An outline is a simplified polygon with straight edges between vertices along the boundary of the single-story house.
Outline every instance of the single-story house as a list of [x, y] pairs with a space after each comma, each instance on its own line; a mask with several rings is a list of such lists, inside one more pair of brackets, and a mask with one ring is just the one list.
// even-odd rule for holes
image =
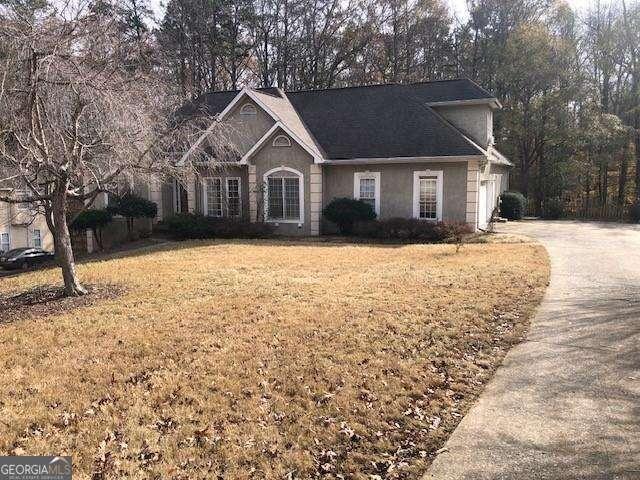
[[231, 217], [272, 223], [277, 233], [287, 235], [318, 235], [335, 227], [322, 220], [322, 210], [333, 198], [350, 197], [370, 202], [380, 219], [396, 217], [415, 218], [427, 221], [447, 221], [466, 222], [474, 229], [486, 228], [501, 192], [508, 188], [510, 162], [494, 148], [493, 112], [501, 107], [499, 100], [468, 78], [407, 84], [392, 84], [286, 92], [278, 88], [245, 88], [239, 91], [221, 91], [206, 94], [181, 108], [180, 115], [197, 115], [203, 112], [223, 123], [238, 156], [222, 168], [202, 165], [189, 181], [160, 183], [148, 186], [148, 198], [158, 204], [158, 221], [179, 212], [195, 212], [214, 217]]

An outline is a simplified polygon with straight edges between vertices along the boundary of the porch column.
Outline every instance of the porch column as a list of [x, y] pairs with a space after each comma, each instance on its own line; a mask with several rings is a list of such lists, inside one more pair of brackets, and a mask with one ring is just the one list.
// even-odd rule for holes
[[316, 236], [320, 234], [320, 224], [322, 208], [322, 198], [323, 194], [322, 187], [322, 169], [320, 165], [316, 164], [310, 164], [310, 229], [311, 235]]
[[248, 177], [249, 199], [249, 206], [250, 222], [258, 222], [258, 198], [256, 170], [256, 166], [249, 163], [248, 168]]
[[472, 160], [468, 162], [467, 179], [467, 190], [466, 213], [466, 221], [473, 230], [477, 230], [478, 222], [478, 206], [479, 184], [479, 177], [480, 173], [479, 168], [479, 162], [476, 160]]

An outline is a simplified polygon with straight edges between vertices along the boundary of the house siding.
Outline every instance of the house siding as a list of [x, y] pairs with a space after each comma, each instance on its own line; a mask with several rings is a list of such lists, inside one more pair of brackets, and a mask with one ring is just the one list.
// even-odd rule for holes
[[493, 113], [490, 107], [486, 105], [455, 105], [457, 106], [433, 107], [436, 111], [463, 132], [484, 148], [491, 142], [493, 129]]
[[18, 212], [16, 204], [9, 204], [5, 202], [0, 202], [0, 233], [9, 233], [9, 249], [28, 247], [33, 247], [32, 235], [34, 230], [38, 229], [41, 233], [42, 248], [49, 251], [54, 251], [54, 245], [53, 236], [48, 228], [44, 215], [36, 214], [34, 218], [30, 213]]
[[[224, 133], [237, 148], [241, 156], [245, 154], [262, 137], [275, 123], [273, 118], [251, 99], [246, 98], [239, 101], [232, 111], [226, 116], [224, 122], [226, 129]], [[240, 115], [240, 110], [247, 102], [256, 108], [256, 115]]]
[[[413, 175], [414, 171], [433, 170], [443, 170], [443, 221], [466, 221], [467, 197], [467, 162], [433, 163], [426, 163], [395, 164], [339, 165], [323, 165], [324, 177], [324, 192], [323, 196], [325, 205], [335, 198], [345, 197], [354, 198], [354, 173], [359, 172], [380, 172], [380, 219], [386, 219], [396, 217], [409, 218], [413, 217]], [[326, 229], [332, 231], [331, 225], [326, 225]]]

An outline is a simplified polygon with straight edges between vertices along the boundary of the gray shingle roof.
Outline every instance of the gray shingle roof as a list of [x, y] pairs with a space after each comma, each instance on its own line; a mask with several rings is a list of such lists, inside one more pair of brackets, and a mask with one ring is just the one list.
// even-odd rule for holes
[[[284, 111], [288, 110], [285, 103], [291, 105], [299, 117], [295, 122], [296, 131], [305, 126], [316, 146], [322, 150], [326, 159], [334, 159], [451, 156], [478, 155], [485, 154], [461, 133], [438, 115], [426, 104], [432, 102], [494, 98], [491, 94], [468, 79], [428, 82], [406, 85], [392, 84], [290, 92], [286, 93], [287, 102], [283, 103]], [[180, 109], [181, 114], [192, 114], [204, 109], [210, 115], [220, 113], [233, 99], [239, 91], [227, 91], [207, 94]], [[257, 91], [277, 97], [281, 97], [277, 89], [269, 88]]]
[[441, 120], [430, 108], [423, 105], [407, 94], [405, 87], [398, 85], [382, 85], [376, 86], [286, 93], [308, 128], [322, 147], [328, 159], [377, 158], [403, 157], [478, 155], [482, 153], [465, 139], [459, 132]]
[[465, 78], [459, 79], [416, 83], [405, 86], [411, 91], [411, 93], [422, 101], [426, 103], [445, 102], [461, 100], [492, 99], [496, 97], [471, 80]]

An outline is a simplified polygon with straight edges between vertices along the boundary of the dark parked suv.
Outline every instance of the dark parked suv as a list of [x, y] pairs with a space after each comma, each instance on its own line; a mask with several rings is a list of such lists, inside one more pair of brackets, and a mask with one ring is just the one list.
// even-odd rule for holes
[[28, 269], [38, 265], [52, 261], [54, 258], [54, 254], [39, 248], [19, 248], [0, 253], [0, 267], [7, 269]]

